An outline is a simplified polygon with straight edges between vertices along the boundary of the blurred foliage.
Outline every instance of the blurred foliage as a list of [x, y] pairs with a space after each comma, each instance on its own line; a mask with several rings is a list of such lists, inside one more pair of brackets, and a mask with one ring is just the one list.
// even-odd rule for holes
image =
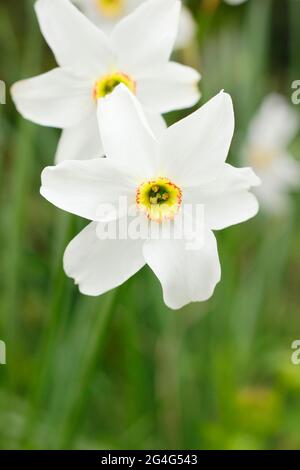
[[[7, 366], [0, 366], [0, 449], [108, 448], [137, 449], [155, 448], [246, 449], [300, 448], [300, 368], [290, 363], [292, 341], [300, 337], [299, 287], [300, 283], [300, 237], [299, 224], [300, 194], [293, 194], [294, 211], [278, 219], [262, 214], [250, 222], [217, 233], [222, 269], [222, 280], [213, 298], [206, 303], [190, 305], [176, 313], [163, 306], [160, 284], [146, 268], [118, 290], [96, 299], [81, 296], [62, 271], [62, 254], [67, 243], [85, 223], [54, 208], [39, 195], [40, 171], [52, 162], [59, 133], [53, 129], [39, 127], [23, 120], [16, 112], [8, 93], [6, 106], [0, 106], [1, 254], [0, 338], [7, 343]], [[300, 78], [299, 31], [300, 4], [299, 0], [251, 0], [238, 7], [231, 7], [218, 0], [190, 0], [189, 5], [198, 24], [197, 41], [187, 50], [176, 54], [178, 59], [198, 67], [203, 75], [201, 86], [204, 101], [223, 88], [232, 94], [236, 113], [236, 133], [229, 159], [238, 165], [240, 147], [248, 124], [262, 98], [270, 91], [277, 90], [289, 97], [291, 81]], [[45, 71], [54, 66], [54, 60], [38, 29], [31, 0], [0, 0], [0, 78], [10, 86], [17, 80]], [[191, 111], [167, 115], [170, 123]], [[300, 156], [300, 138], [293, 143], [294, 154]]]

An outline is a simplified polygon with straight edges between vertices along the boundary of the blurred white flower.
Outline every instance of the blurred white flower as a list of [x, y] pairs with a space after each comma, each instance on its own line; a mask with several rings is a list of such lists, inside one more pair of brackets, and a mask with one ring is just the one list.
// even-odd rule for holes
[[[109, 34], [118, 21], [123, 17], [131, 13], [135, 8], [139, 6], [147, 0], [72, 0], [74, 4], [78, 6], [85, 15], [105, 32]], [[189, 45], [194, 36], [196, 27], [192, 14], [187, 7], [183, 6], [179, 20], [179, 28], [175, 44], [175, 48], [183, 48]]]
[[300, 186], [300, 162], [296, 161], [290, 154], [288, 150], [289, 145], [299, 129], [299, 125], [298, 114], [287, 101], [285, 98], [277, 94], [271, 94], [265, 98], [260, 108], [250, 124], [248, 135], [245, 146], [243, 150], [243, 155], [246, 162], [253, 167], [262, 181], [262, 185], [255, 190], [263, 208], [274, 213], [279, 213], [288, 209], [290, 201], [289, 195], [289, 191]]
[[118, 84], [123, 83], [135, 94], [142, 104], [152, 127], [156, 133], [166, 126], [160, 114], [192, 106], [199, 100], [200, 94], [197, 86], [200, 76], [196, 70], [169, 60], [177, 32], [181, 3], [177, 0], [147, 0], [130, 15], [124, 18], [117, 24], [108, 37], [82, 14], [69, 0], [38, 0], [35, 7], [42, 33], [54, 53], [59, 67], [40, 76], [19, 82], [12, 87], [12, 95], [17, 108], [24, 117], [38, 124], [64, 129], [59, 144], [56, 156], [56, 163], [70, 158], [77, 159], [93, 158], [103, 155], [96, 116], [98, 100], [110, 93]]
[[[67, 247], [64, 257], [64, 268], [68, 276], [74, 279], [83, 294], [97, 296], [123, 283], [147, 263], [161, 282], [165, 302], [170, 308], [177, 309], [190, 302], [208, 300], [221, 276], [216, 240], [212, 232], [249, 219], [258, 212], [258, 204], [254, 195], [249, 192], [250, 187], [259, 184], [259, 180], [250, 168], [237, 169], [225, 163], [234, 130], [234, 116], [230, 95], [221, 92], [197, 111], [164, 131], [159, 138], [154, 137], [147, 124], [139, 103], [134, 96], [124, 85], [120, 85], [112, 94], [99, 102], [99, 125], [107, 158], [84, 161], [69, 160], [43, 170], [41, 193], [44, 197], [60, 208], [93, 221]], [[176, 239], [150, 238], [146, 240], [127, 238], [103, 239], [99, 235], [106, 226], [128, 217], [128, 213], [120, 213], [112, 209], [103, 215], [103, 205], [109, 203], [117, 207], [120, 197], [124, 197], [137, 208], [143, 222], [164, 228], [167, 223], [172, 231], [185, 204], [204, 205], [203, 245], [196, 250], [187, 249], [186, 238]]]
[[238, 5], [243, 3], [248, 0], [224, 0], [224, 2], [230, 5]]

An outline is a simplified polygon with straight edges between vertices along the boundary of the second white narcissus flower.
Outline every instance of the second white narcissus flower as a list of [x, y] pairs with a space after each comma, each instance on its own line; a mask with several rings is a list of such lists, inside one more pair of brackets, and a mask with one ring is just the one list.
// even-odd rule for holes
[[[104, 32], [109, 33], [121, 18], [129, 14], [140, 5], [147, 0], [72, 0], [74, 4], [78, 6], [86, 16], [104, 31]], [[175, 48], [183, 48], [189, 45], [195, 33], [196, 27], [192, 14], [187, 7], [183, 6], [180, 16], [178, 32], [175, 43]]]
[[93, 158], [104, 155], [97, 123], [97, 104], [119, 84], [123, 83], [136, 95], [142, 104], [150, 124], [155, 131], [160, 132], [165, 125], [161, 114], [176, 109], [180, 109], [192, 106], [199, 100], [200, 94], [197, 86], [200, 76], [198, 72], [189, 67], [169, 61], [177, 33], [180, 4], [179, 0], [147, 0], [130, 15], [122, 19], [115, 27], [108, 37], [90, 21], [68, 0], [38, 0], [35, 7], [42, 32], [53, 52], [60, 67], [40, 76], [19, 82], [12, 87], [12, 96], [19, 111], [26, 118], [39, 124], [63, 129], [56, 157], [56, 162], [72, 158], [76, 159]]
[[[124, 85], [120, 85], [111, 95], [100, 101], [99, 123], [107, 158], [82, 161], [66, 161], [44, 170], [42, 176], [41, 194], [58, 207], [92, 221], [67, 247], [64, 257], [64, 270], [74, 280], [83, 294], [96, 296], [120, 285], [147, 263], [161, 282], [165, 302], [170, 308], [178, 309], [190, 302], [207, 300], [212, 295], [221, 275], [217, 246], [213, 231], [244, 221], [254, 216], [258, 210], [258, 204], [254, 195], [249, 192], [250, 188], [259, 184], [259, 180], [250, 168], [237, 169], [225, 162], [234, 131], [234, 116], [231, 98], [228, 94], [221, 92], [193, 114], [164, 130], [159, 138], [154, 137], [148, 126], [140, 104]], [[119, 205], [120, 198], [126, 198], [129, 208], [133, 204], [144, 223], [152, 227], [168, 228], [171, 234], [186, 205], [201, 206], [204, 210], [202, 245], [195, 250], [189, 250], [186, 242], [190, 234], [185, 231], [181, 238], [150, 237], [146, 240], [138, 237], [121, 237], [102, 239], [104, 228], [116, 223], [116, 219], [124, 221], [129, 217], [129, 212], [112, 210]], [[108, 203], [111, 209], [103, 211]], [[194, 211], [189, 216], [194, 217]]]
[[291, 106], [283, 96], [274, 93], [266, 97], [256, 115], [250, 124], [248, 134], [245, 145], [243, 149], [243, 158], [245, 162], [253, 167], [263, 183], [256, 189], [256, 193], [260, 201], [263, 208], [272, 213], [281, 213], [289, 208], [290, 202], [289, 191], [300, 187], [300, 162], [296, 161], [288, 150], [288, 146], [299, 130], [299, 118], [297, 113]]

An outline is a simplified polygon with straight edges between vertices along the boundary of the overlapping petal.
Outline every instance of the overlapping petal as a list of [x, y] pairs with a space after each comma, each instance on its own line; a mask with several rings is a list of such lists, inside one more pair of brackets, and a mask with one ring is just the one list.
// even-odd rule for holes
[[145, 110], [145, 114], [147, 122], [148, 123], [151, 130], [156, 138], [159, 139], [167, 127], [167, 126], [166, 122], [161, 114], [156, 112], [146, 111]]
[[120, 85], [114, 92], [106, 98], [99, 100], [99, 109], [98, 114], [100, 131], [105, 151], [107, 156], [114, 164], [135, 177], [137, 182], [153, 175], [157, 159], [158, 144], [146, 120], [140, 104], [134, 96], [124, 85]]
[[55, 163], [59, 163], [66, 160], [86, 160], [104, 156], [104, 151], [101, 140], [95, 111], [93, 109], [92, 113], [77, 125], [63, 130], [57, 148], [55, 159]]
[[199, 100], [201, 96], [198, 87], [198, 83], [201, 77], [199, 73], [193, 68], [173, 62], [169, 62], [156, 73], [140, 79], [138, 86], [138, 97], [146, 108], [162, 113], [166, 113], [173, 110], [186, 108], [195, 105]]

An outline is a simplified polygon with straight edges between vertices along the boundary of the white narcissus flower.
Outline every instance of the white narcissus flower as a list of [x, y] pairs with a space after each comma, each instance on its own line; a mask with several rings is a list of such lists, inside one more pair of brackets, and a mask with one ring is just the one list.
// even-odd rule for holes
[[288, 209], [290, 201], [289, 195], [289, 191], [300, 186], [300, 162], [296, 161], [288, 151], [288, 147], [294, 137], [299, 130], [299, 121], [297, 112], [291, 106], [283, 96], [274, 93], [266, 97], [257, 113], [250, 124], [248, 134], [245, 145], [243, 149], [243, 157], [246, 162], [253, 167], [262, 181], [261, 186], [255, 190], [262, 206], [268, 211], [275, 213], [280, 213]]
[[[86, 16], [105, 32], [109, 34], [117, 22], [123, 17], [131, 13], [146, 0], [72, 0], [74, 4], [78, 6]], [[183, 48], [191, 42], [194, 36], [196, 28], [195, 22], [189, 9], [183, 6], [179, 20], [179, 28], [175, 44], [175, 48]]]
[[68, 159], [95, 158], [104, 155], [97, 123], [97, 102], [112, 91], [118, 84], [123, 83], [135, 94], [142, 104], [152, 127], [156, 133], [166, 126], [160, 114], [192, 106], [199, 100], [200, 94], [197, 86], [200, 78], [199, 73], [192, 68], [169, 61], [176, 36], [181, 3], [177, 0], [149, 0], [119, 22], [108, 37], [82, 14], [69, 0], [38, 0], [35, 7], [42, 33], [54, 53], [59, 67], [40, 76], [19, 82], [12, 87], [12, 96], [19, 112], [26, 118], [39, 124], [63, 129], [56, 156], [56, 163]]
[[[239, 169], [225, 163], [234, 130], [234, 117], [231, 97], [222, 91], [197, 111], [163, 131], [159, 138], [154, 137], [148, 126], [139, 103], [134, 96], [124, 85], [120, 85], [110, 96], [100, 101], [99, 125], [107, 158], [82, 161], [66, 161], [56, 166], [46, 168], [42, 174], [41, 194], [59, 208], [93, 221], [67, 247], [64, 257], [64, 270], [74, 280], [83, 294], [96, 296], [120, 285], [145, 265], [149, 265], [161, 282], [165, 302], [170, 308], [178, 309], [190, 302], [207, 300], [212, 294], [221, 274], [216, 241], [213, 232], [249, 219], [258, 212], [258, 204], [254, 195], [249, 192], [250, 188], [259, 184], [259, 180], [250, 168]], [[168, 239], [152, 237], [146, 240], [129, 238], [102, 239], [103, 227], [115, 223], [115, 219], [124, 220], [129, 214], [125, 212], [103, 211], [103, 205], [109, 203], [114, 207], [122, 197], [126, 197], [129, 206], [133, 203], [144, 223], [163, 228], [167, 225], [172, 230], [187, 204], [204, 207], [203, 244], [196, 250], [188, 250], [185, 237]]]

